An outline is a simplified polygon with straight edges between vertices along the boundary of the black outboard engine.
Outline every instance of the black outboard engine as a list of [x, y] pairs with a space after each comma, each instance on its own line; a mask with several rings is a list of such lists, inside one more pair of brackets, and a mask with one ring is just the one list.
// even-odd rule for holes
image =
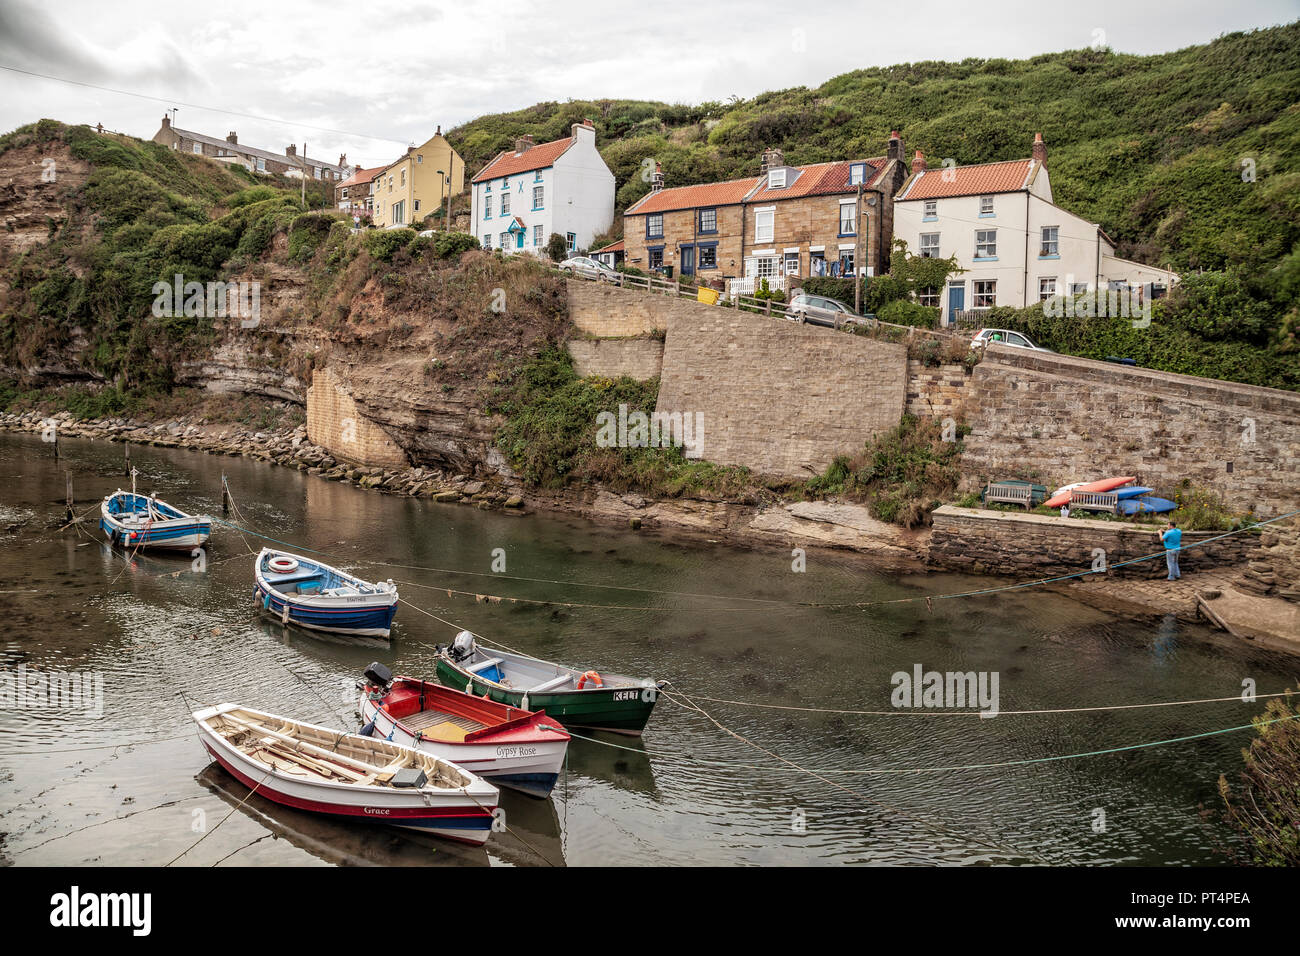
[[363, 674], [369, 684], [375, 687], [384, 694], [389, 690], [393, 676], [389, 668], [380, 662], [375, 661], [368, 665]]

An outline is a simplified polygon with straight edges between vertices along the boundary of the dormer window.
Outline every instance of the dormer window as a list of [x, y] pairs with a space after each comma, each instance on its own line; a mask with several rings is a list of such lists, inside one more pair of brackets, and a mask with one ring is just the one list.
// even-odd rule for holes
[[866, 177], [865, 178], [866, 163], [855, 163], [850, 165], [849, 185], [859, 185], [865, 183]]
[[769, 180], [768, 187], [774, 189], [785, 188], [786, 184], [786, 168], [770, 169], [768, 175]]

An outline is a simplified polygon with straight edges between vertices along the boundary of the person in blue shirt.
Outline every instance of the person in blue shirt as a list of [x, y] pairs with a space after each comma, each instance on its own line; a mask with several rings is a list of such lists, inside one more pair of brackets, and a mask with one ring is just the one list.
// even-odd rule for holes
[[1161, 534], [1161, 540], [1166, 549], [1166, 558], [1169, 575], [1167, 580], [1176, 580], [1181, 578], [1178, 558], [1178, 554], [1181, 544], [1181, 530], [1177, 527], [1175, 522], [1171, 520], [1168, 524], [1166, 529]]

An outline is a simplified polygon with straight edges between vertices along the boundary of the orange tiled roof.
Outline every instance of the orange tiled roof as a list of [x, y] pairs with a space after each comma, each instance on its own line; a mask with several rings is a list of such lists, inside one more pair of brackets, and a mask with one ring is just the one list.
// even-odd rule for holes
[[603, 253], [625, 251], [624, 240], [621, 239], [600, 249], [592, 251], [591, 255], [595, 255]]
[[1020, 191], [1025, 188], [1034, 165], [1034, 160], [1026, 159], [956, 167], [927, 169], [914, 176], [911, 183], [900, 193], [899, 201], [905, 201]]
[[354, 174], [346, 180], [338, 184], [339, 188], [365, 184], [370, 182], [387, 167], [377, 167], [369, 169], [364, 169], [358, 168]]
[[870, 172], [864, 183], [864, 188], [871, 188], [879, 178], [888, 161], [885, 156], [867, 160], [841, 161], [793, 167], [799, 173], [792, 177], [787, 174], [787, 186], [778, 188], [767, 187], [765, 177], [762, 188], [750, 198], [751, 202], [770, 201], [840, 193], [856, 192], [856, 185], [849, 186], [850, 167], [855, 163], [865, 162]]
[[484, 180], [502, 177], [547, 167], [553, 164], [574, 142], [572, 136], [547, 143], [537, 145], [517, 154], [512, 150], [503, 151], [477, 174], [473, 177], [472, 182], [476, 183]]
[[649, 193], [627, 210], [626, 215], [633, 215], [696, 208], [739, 204], [759, 183], [759, 176], [742, 179], [669, 188]]

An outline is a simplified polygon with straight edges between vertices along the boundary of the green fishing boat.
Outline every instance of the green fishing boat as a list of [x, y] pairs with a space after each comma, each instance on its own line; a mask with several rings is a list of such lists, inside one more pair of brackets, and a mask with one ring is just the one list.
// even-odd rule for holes
[[486, 650], [477, 646], [469, 632], [462, 632], [450, 647], [440, 647], [435, 671], [441, 684], [525, 710], [542, 711], [565, 727], [593, 729], [640, 736], [651, 715], [663, 682], [568, 667], [501, 650]]

